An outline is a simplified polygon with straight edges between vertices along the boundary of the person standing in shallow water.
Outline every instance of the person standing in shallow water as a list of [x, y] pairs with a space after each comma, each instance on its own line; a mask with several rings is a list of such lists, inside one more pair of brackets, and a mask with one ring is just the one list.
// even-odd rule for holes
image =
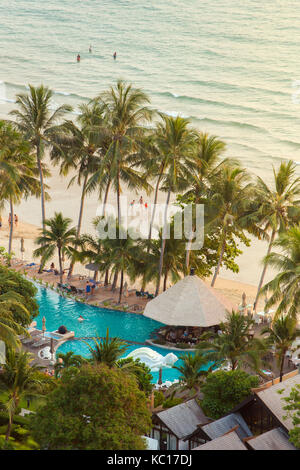
[[114, 60], [116, 60], [117, 54], [115, 51], [113, 55]]
[[77, 58], [77, 62], [80, 62], [81, 58], [79, 53], [78, 52]]
[[92, 53], [92, 46], [90, 44], [89, 49], [89, 53]]

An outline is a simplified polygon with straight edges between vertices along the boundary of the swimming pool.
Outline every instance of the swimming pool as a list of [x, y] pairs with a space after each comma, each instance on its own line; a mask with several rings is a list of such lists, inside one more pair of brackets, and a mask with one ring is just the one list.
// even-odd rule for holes
[[[37, 297], [40, 313], [36, 319], [38, 328], [42, 329], [42, 318], [46, 317], [46, 328], [49, 333], [57, 330], [59, 326], [63, 325], [70, 331], [74, 331], [76, 338], [86, 338], [98, 335], [105, 336], [107, 328], [109, 328], [109, 337], [117, 336], [125, 340], [137, 341], [142, 343], [149, 338], [152, 331], [163, 325], [142, 315], [123, 312], [115, 310], [103, 309], [77, 302], [71, 299], [62, 297], [52, 290], [37, 285], [38, 292]], [[77, 340], [69, 341], [61, 345], [58, 351], [65, 353], [72, 350], [75, 354], [80, 354], [85, 357], [89, 356], [89, 349], [84, 341], [92, 344], [92, 340], [85, 340], [83, 341]], [[169, 368], [163, 369], [163, 381], [173, 381], [179, 377], [180, 373], [175, 369]], [[166, 349], [149, 345], [150, 348], [164, 356], [171, 352], [178, 357], [185, 353], [174, 350]], [[143, 346], [135, 345], [130, 345], [124, 356], [126, 356], [132, 351]], [[152, 374], [154, 384], [158, 379], [158, 372], [153, 371]], [[85, 319], [82, 323], [78, 321], [79, 314]], [[180, 365], [182, 361], [179, 359], [175, 365]]]

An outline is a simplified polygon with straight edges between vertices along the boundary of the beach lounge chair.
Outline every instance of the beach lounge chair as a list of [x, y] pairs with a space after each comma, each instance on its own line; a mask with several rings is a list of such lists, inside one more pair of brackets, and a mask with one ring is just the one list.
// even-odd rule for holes
[[35, 348], [38, 347], [45, 345], [50, 342], [50, 339], [48, 338], [44, 338], [40, 340], [33, 343], [32, 346], [33, 347]]
[[133, 310], [135, 312], [140, 312], [144, 310], [144, 307], [140, 305], [136, 304], [132, 305], [130, 305], [129, 308]]
[[22, 344], [29, 345], [34, 342], [34, 338], [29, 338], [22, 340]]

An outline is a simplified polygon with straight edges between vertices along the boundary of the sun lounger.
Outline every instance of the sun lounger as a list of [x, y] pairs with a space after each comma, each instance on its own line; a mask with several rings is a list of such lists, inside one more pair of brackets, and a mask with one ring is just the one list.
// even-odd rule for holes
[[28, 338], [23, 340], [22, 339], [22, 343], [26, 345], [30, 345], [29, 344], [34, 342], [34, 339], [32, 338]]
[[33, 343], [32, 346], [33, 347], [35, 348], [38, 347], [45, 345], [50, 342], [50, 339], [49, 338], [45, 338], [43, 339], [42, 339]]
[[135, 305], [130, 305], [129, 308], [136, 312], [143, 311], [144, 309], [144, 307], [137, 304], [133, 304]]

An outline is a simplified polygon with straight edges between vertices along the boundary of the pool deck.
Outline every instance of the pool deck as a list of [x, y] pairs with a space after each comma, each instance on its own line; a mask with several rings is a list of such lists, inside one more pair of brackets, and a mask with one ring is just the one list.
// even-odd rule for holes
[[[30, 337], [27, 338], [21, 337], [20, 338], [23, 350], [30, 353], [33, 357], [32, 362], [30, 363], [37, 365], [46, 369], [53, 369], [55, 361], [55, 354], [57, 349], [64, 343], [74, 338], [74, 332], [68, 332], [64, 335], [61, 335], [56, 332], [50, 332], [57, 336], [52, 338], [44, 335], [42, 330], [31, 328], [28, 330]], [[45, 358], [41, 357], [41, 352], [46, 348], [50, 348], [51, 344], [51, 338], [53, 341], [53, 353], [52, 355], [54, 359], [50, 358]], [[35, 346], [41, 342], [43, 343], [38, 346]], [[31, 342], [27, 343], [28, 339]]]
[[[118, 303], [119, 293], [119, 287], [113, 290], [111, 285], [104, 287], [103, 283], [98, 284], [93, 294], [85, 295], [87, 294], [68, 294], [66, 291], [58, 289], [58, 284], [60, 281], [59, 276], [52, 273], [42, 272], [44, 273], [38, 273], [39, 266], [26, 267], [26, 262], [20, 262], [13, 259], [11, 268], [27, 276], [27, 277], [42, 283], [43, 287], [49, 287], [53, 288], [61, 293], [65, 296], [74, 298], [74, 299], [99, 308], [115, 309], [138, 314], [142, 314], [149, 299], [145, 297], [137, 297], [135, 293], [137, 289], [130, 289], [122, 295], [121, 303]], [[90, 277], [77, 274], [68, 278], [64, 275], [64, 283], [77, 288], [75, 289], [85, 289], [86, 284]]]

